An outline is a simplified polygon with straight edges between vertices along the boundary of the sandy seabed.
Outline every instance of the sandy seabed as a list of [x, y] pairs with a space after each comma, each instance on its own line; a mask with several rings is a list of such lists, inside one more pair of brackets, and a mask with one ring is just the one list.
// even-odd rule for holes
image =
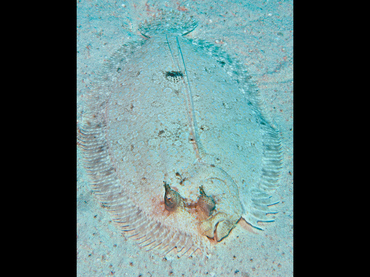
[[[94, 79], [104, 59], [109, 58], [121, 45], [139, 38], [137, 30], [139, 24], [148, 13], [163, 7], [167, 7], [191, 13], [199, 20], [199, 27], [189, 35], [221, 45], [224, 50], [236, 57], [246, 65], [253, 80], [257, 85], [264, 103], [263, 109], [268, 115], [269, 119], [281, 132], [283, 151], [283, 166], [280, 188], [275, 192], [280, 202], [277, 206], [279, 211], [276, 221], [265, 225], [264, 231], [248, 228], [235, 228], [227, 239], [223, 240], [205, 264], [196, 259], [186, 258], [167, 260], [138, 248], [132, 240], [124, 238], [112, 222], [106, 210], [101, 207], [91, 191], [78, 156], [77, 181], [77, 276], [259, 276], [293, 276], [293, 1], [186, 1], [148, 1], [80, 0], [77, 5], [77, 120], [82, 112], [81, 100]], [[245, 237], [245, 229], [249, 230]]]

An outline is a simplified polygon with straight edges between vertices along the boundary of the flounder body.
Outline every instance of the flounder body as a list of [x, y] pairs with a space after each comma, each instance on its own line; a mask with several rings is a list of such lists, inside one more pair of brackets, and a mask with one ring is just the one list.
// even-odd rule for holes
[[257, 221], [272, 221], [270, 205], [275, 204], [270, 195], [277, 186], [281, 165], [281, 147], [278, 133], [264, 118], [259, 108], [255, 89], [248, 81], [246, 71], [241, 64], [233, 60], [219, 48], [200, 40], [188, 39], [184, 36], [196, 27], [196, 22], [182, 14], [167, 11], [141, 27], [140, 31], [147, 39], [122, 47], [105, 66], [100, 80], [89, 94], [90, 98], [85, 108], [83, 119], [79, 126], [79, 143], [84, 159], [84, 165], [96, 194], [100, 200], [109, 210], [114, 220], [123, 231], [148, 250], [154, 250], [160, 254], [191, 255], [197, 251], [206, 255], [211, 247], [210, 240], [218, 242], [226, 238], [241, 218], [258, 229]]

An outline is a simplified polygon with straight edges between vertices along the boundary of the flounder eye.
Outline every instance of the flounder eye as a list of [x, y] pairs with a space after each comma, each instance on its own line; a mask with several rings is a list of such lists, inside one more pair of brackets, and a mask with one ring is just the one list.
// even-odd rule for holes
[[165, 205], [165, 209], [169, 211], [175, 211], [177, 208], [185, 206], [184, 205], [183, 200], [179, 193], [172, 189], [171, 188], [168, 184], [164, 182], [165, 192], [164, 199]]

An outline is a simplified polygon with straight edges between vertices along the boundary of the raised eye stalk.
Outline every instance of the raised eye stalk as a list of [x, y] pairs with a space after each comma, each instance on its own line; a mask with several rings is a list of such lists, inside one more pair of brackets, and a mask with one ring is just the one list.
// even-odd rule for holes
[[168, 211], [172, 212], [179, 208], [183, 208], [184, 207], [184, 203], [182, 198], [179, 193], [172, 189], [171, 188], [168, 184], [164, 182], [165, 192], [164, 199], [165, 205], [165, 209]]
[[200, 186], [199, 188], [200, 192], [200, 196], [198, 201], [197, 203], [197, 207], [198, 207], [208, 216], [210, 216], [215, 208], [215, 203], [214, 199], [210, 196], [207, 196], [205, 192], [204, 191], [203, 186]]

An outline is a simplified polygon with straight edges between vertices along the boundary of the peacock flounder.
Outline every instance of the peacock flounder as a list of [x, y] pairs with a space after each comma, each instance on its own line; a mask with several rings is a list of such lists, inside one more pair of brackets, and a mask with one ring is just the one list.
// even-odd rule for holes
[[216, 243], [226, 238], [241, 218], [256, 228], [261, 228], [257, 221], [272, 221], [270, 206], [277, 203], [271, 200], [271, 194], [277, 186], [282, 162], [282, 158], [279, 134], [265, 119], [259, 108], [256, 89], [248, 80], [247, 72], [242, 64], [232, 59], [218, 47], [198, 39], [189, 39], [184, 36], [196, 28], [197, 22], [192, 18], [178, 12], [161, 12], [150, 21], [143, 24], [138, 31], [146, 38], [124, 46], [105, 64], [100, 78], [92, 90], [88, 92], [83, 118], [79, 124], [78, 140], [86, 170], [93, 188], [101, 203], [109, 209], [110, 214], [121, 230], [147, 250], [153, 250], [162, 255], [192, 256], [196, 251], [206, 256], [210, 250], [212, 241]]

